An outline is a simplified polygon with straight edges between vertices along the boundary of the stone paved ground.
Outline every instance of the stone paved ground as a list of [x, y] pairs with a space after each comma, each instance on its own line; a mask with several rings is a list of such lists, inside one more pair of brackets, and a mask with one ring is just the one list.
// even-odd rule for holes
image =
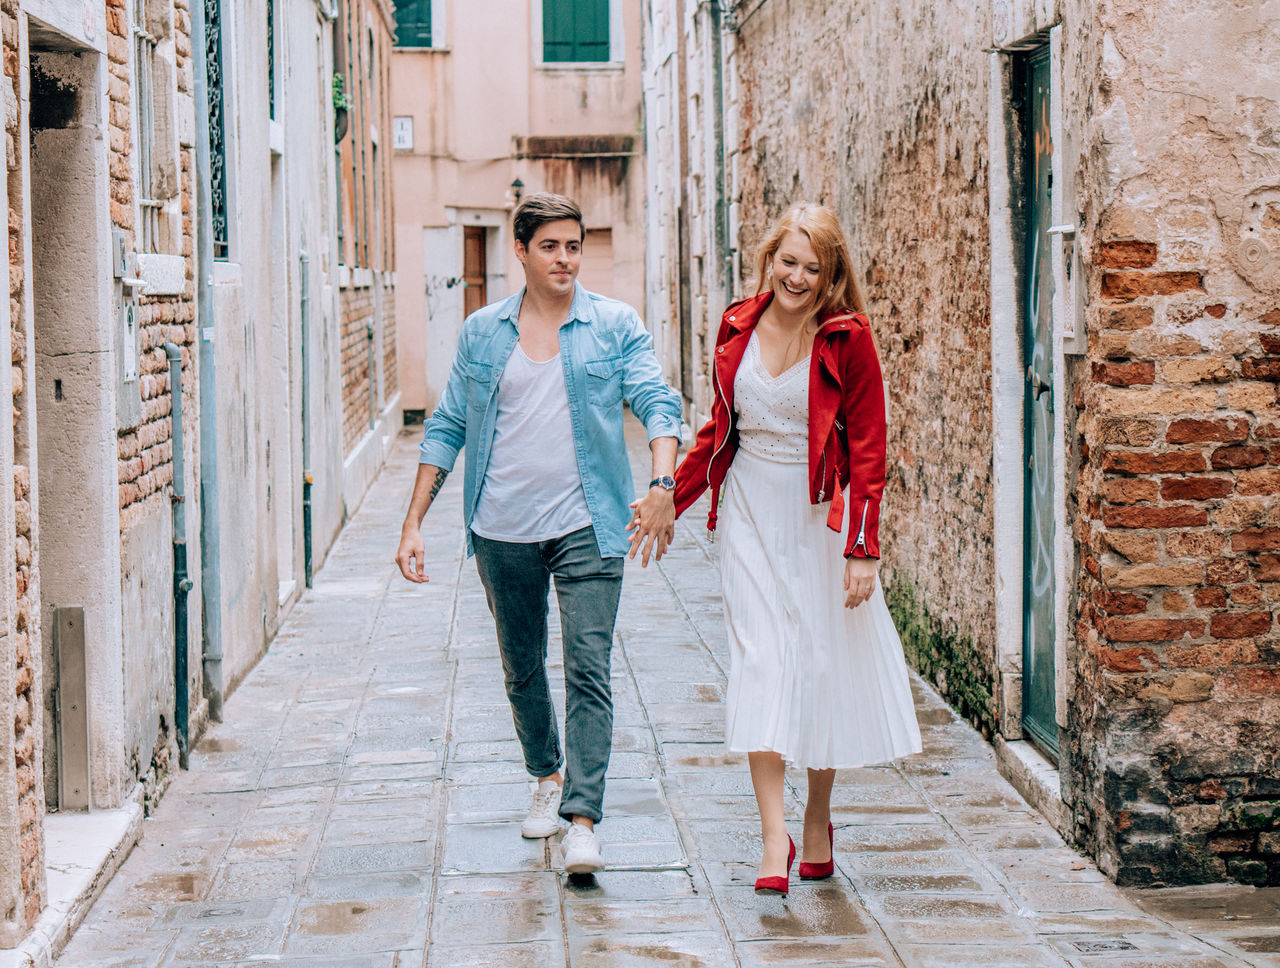
[[[726, 657], [711, 552], [696, 508], [661, 568], [628, 567], [613, 673], [617, 726], [602, 836], [610, 869], [584, 886], [558, 875], [556, 843], [521, 840], [517, 828], [529, 795], [502, 690], [489, 617], [472, 563], [463, 560], [458, 475], [447, 484], [425, 526], [433, 582], [421, 589], [399, 580], [390, 561], [416, 457], [407, 436], [268, 654], [226, 705], [226, 723], [213, 725], [144, 828], [142, 840], [63, 953], [61, 968], [185, 966], [497, 966], [501, 968], [673, 966], [832, 966], [1178, 968], [1280, 964], [1280, 891], [1221, 888], [1125, 895], [1063, 843], [996, 772], [990, 748], [919, 681], [914, 684], [926, 751], [893, 767], [842, 771], [835, 794], [839, 874], [832, 882], [795, 886], [788, 900], [756, 897], [751, 888], [759, 842], [746, 763], [720, 748]], [[802, 788], [787, 798], [798, 834]], [[636, 438], [633, 455], [645, 477], [643, 444]]]

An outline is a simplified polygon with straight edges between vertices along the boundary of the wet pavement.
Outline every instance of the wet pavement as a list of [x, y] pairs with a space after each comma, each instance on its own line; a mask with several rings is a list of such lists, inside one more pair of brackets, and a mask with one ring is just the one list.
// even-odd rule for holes
[[[1226, 887], [1122, 893], [1058, 837], [997, 773], [991, 748], [919, 681], [913, 683], [926, 750], [891, 767], [841, 771], [834, 794], [838, 875], [828, 882], [794, 883], [789, 898], [757, 897], [751, 889], [760, 845], [746, 761], [720, 746], [727, 658], [712, 554], [697, 507], [681, 523], [677, 544], [659, 567], [628, 566], [613, 663], [616, 727], [602, 835], [608, 870], [579, 884], [558, 873], [558, 844], [520, 839], [518, 827], [529, 798], [480, 583], [462, 551], [460, 473], [452, 476], [425, 522], [430, 584], [415, 588], [399, 578], [391, 561], [416, 459], [415, 436], [406, 436], [269, 652], [225, 705], [225, 723], [212, 725], [142, 831], [142, 838], [56, 963], [63, 968], [221, 966], [582, 968], [827, 966], [1162, 968], [1280, 965], [1280, 890]], [[792, 772], [787, 809], [799, 836], [804, 777]], [[638, 480], [649, 476], [643, 441], [632, 436]], [[557, 644], [553, 643], [553, 682], [563, 679]]]

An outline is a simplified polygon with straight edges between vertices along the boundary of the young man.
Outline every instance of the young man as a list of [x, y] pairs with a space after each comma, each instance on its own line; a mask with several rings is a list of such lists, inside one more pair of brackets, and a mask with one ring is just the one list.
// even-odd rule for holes
[[[469, 554], [473, 552], [495, 623], [507, 691], [526, 766], [538, 783], [521, 835], [532, 839], [558, 832], [560, 816], [571, 822], [562, 844], [566, 872], [591, 873], [604, 867], [594, 826], [600, 817], [612, 737], [610, 656], [625, 555], [660, 558], [674, 534], [673, 480], [682, 414], [679, 398], [664, 380], [649, 337], [633, 307], [586, 291], [576, 283], [585, 231], [579, 206], [565, 196], [535, 192], [524, 199], [514, 213], [515, 254], [524, 267], [526, 287], [516, 295], [478, 310], [464, 321], [450, 375], [438, 408], [425, 427], [416, 481], [395, 561], [408, 581], [426, 582], [421, 521], [465, 445], [464, 508]], [[567, 698], [563, 757], [545, 669], [549, 583], [554, 577], [560, 610]], [[647, 428], [652, 456], [652, 480], [646, 494], [635, 504], [623, 429], [623, 399]]]

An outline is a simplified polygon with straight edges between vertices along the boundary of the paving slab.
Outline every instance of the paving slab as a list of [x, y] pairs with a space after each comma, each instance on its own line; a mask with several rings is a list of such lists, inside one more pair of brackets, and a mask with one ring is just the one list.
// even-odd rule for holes
[[[761, 842], [746, 758], [722, 747], [727, 658], [713, 544], [696, 507], [679, 524], [676, 545], [658, 566], [628, 565], [614, 649], [615, 732], [601, 836], [608, 868], [596, 877], [566, 878], [559, 870], [559, 840], [523, 840], [518, 829], [531, 792], [512, 725], [484, 592], [462, 546], [460, 472], [450, 476], [424, 526], [432, 582], [417, 588], [400, 580], [390, 560], [415, 467], [416, 435], [406, 435], [267, 652], [192, 752], [190, 771], [176, 776], [131, 853], [62, 953], [60, 968], [263, 968], [562, 968], [839, 966], [843, 968], [1259, 968], [1280, 965], [1280, 890], [1230, 886], [1122, 892], [1066, 844], [997, 772], [993, 750], [916, 677], [912, 685], [926, 750], [895, 765], [841, 771], [833, 793], [836, 875], [826, 882], [795, 884], [788, 898], [755, 896], [752, 887]], [[557, 708], [565, 702], [557, 610], [552, 608], [548, 669]], [[784, 800], [794, 835], [800, 834], [806, 777], [792, 774]], [[636, 480], [648, 474], [643, 434], [629, 426]]]

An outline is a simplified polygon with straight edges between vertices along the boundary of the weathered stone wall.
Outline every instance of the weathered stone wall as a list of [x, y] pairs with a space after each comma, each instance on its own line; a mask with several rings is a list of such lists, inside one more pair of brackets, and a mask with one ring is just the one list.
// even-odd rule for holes
[[0, 6], [0, 28], [3, 38], [3, 75], [6, 127], [5, 135], [7, 164], [10, 333], [12, 380], [12, 426], [14, 443], [13, 488], [15, 531], [15, 554], [13, 579], [16, 591], [13, 628], [16, 700], [13, 727], [13, 754], [16, 772], [22, 908], [16, 920], [30, 930], [45, 904], [43, 817], [45, 810], [41, 773], [37, 655], [40, 651], [38, 564], [35, 555], [37, 537], [32, 505], [30, 462], [31, 394], [26, 375], [29, 370], [25, 284], [29, 268], [26, 261], [22, 200], [27, 176], [22, 166], [22, 129], [18, 115], [20, 59], [17, 2], [8, 0]]
[[[1080, 310], [1054, 310], [1060, 338], [1074, 320], [1088, 339], [1055, 346], [1055, 404], [1063, 416], [1061, 526], [1068, 539], [1055, 557], [1055, 581], [1068, 591], [1057, 675], [1063, 792], [1078, 840], [1123, 882], [1190, 881], [1229, 877], [1261, 884], [1280, 879], [1280, 646], [1275, 617], [1280, 584], [1280, 192], [1274, 177], [1280, 161], [1280, 79], [1265, 52], [1280, 26], [1271, 6], [1198, 0], [1175, 11], [1131, 0], [1103, 6], [1079, 0], [1000, 0], [961, 12], [942, 5], [767, 0], [730, 5], [724, 89], [736, 294], [754, 291], [753, 251], [771, 221], [795, 200], [808, 199], [834, 207], [851, 235], [889, 385], [889, 479], [884, 520], [886, 586], [908, 655], [962, 712], [987, 732], [1019, 737], [1020, 659], [1018, 534], [995, 536], [999, 494], [1020, 487], [1019, 457], [997, 453], [997, 441], [1020, 434], [1021, 376], [1009, 380], [993, 346], [1018, 343], [1022, 306], [1004, 305], [996, 290], [1016, 291], [1020, 269], [1019, 100], [991, 84], [1003, 69], [1056, 33], [1054, 157], [1064, 176], [1051, 190], [1081, 254]], [[668, 224], [674, 219], [673, 192], [695, 199], [715, 173], [703, 150], [711, 133], [704, 110], [715, 94], [712, 72], [663, 70], [659, 59], [649, 69], [650, 105], [674, 157], [687, 124], [688, 157], [660, 158], [649, 174]], [[707, 46], [696, 15], [675, 1], [649, 17], [664, 59]], [[696, 225], [680, 271], [705, 292], [711, 233]], [[694, 308], [694, 343], [701, 348], [717, 313]], [[650, 305], [673, 319], [679, 309], [650, 286]], [[706, 389], [694, 384], [694, 411], [705, 408]], [[667, 245], [675, 234], [649, 221]]]
[[1070, 704], [1070, 758], [1080, 791], [1073, 804], [1080, 837], [1121, 881], [1236, 879], [1253, 883], [1280, 883], [1280, 643], [1274, 616], [1280, 597], [1280, 427], [1276, 406], [1280, 356], [1280, 72], [1265, 54], [1280, 30], [1280, 11], [1269, 5], [1199, 1], [1172, 8], [1129, 2], [1097, 8], [1101, 46], [1095, 53], [1094, 125], [1082, 155], [1081, 199], [1090, 265], [1089, 378], [1077, 388], [1082, 466], [1079, 484], [1081, 573], [1076, 688]]
[[885, 5], [864, 0], [769, 0], [742, 21], [737, 40], [739, 189], [744, 265], [739, 292], [754, 291], [754, 253], [768, 227], [789, 205], [805, 199], [833, 207], [849, 234], [889, 387], [888, 479], [882, 523], [885, 586], [911, 660], [957, 708], [988, 734], [996, 730], [993, 595], [988, 211], [986, 162], [987, 56], [990, 28], [986, 10], [934, 4]]

